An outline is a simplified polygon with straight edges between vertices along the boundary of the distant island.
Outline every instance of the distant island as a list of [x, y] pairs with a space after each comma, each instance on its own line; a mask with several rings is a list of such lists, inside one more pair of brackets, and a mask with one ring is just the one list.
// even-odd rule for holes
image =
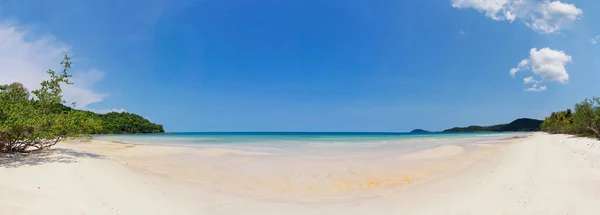
[[431, 132], [426, 130], [420, 129], [415, 129], [410, 132], [411, 133], [431, 133]]
[[519, 119], [515, 120], [510, 123], [506, 124], [502, 124], [487, 126], [480, 126], [474, 125], [466, 127], [456, 127], [449, 129], [444, 130], [443, 132], [499, 132], [522, 131], [526, 132], [529, 131], [541, 131], [541, 125], [543, 121], [534, 119], [524, 118]]

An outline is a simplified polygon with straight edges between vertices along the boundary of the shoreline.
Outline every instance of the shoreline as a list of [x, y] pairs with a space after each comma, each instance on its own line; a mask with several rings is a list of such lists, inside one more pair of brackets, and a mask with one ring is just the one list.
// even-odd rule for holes
[[406, 189], [453, 172], [457, 169], [477, 160], [499, 147], [498, 143], [504, 144], [515, 142], [514, 137], [528, 138], [532, 135], [520, 135], [504, 139], [475, 142], [463, 145], [445, 145], [417, 150], [409, 153], [389, 155], [381, 151], [358, 153], [328, 153], [324, 156], [306, 155], [280, 155], [248, 149], [253, 147], [209, 146], [189, 146], [181, 145], [116, 143], [112, 141], [95, 141], [91, 144], [81, 144], [71, 141], [61, 147], [92, 152], [106, 156], [132, 168], [138, 167], [143, 171], [161, 176], [170, 176], [175, 181], [182, 179], [210, 192], [217, 192], [233, 196], [279, 202], [302, 202], [307, 203], [346, 202], [387, 197]]
[[[266, 213], [291, 214], [445, 214], [502, 214], [506, 213], [529, 214], [556, 214], [560, 213], [585, 214], [600, 210], [600, 144], [590, 147], [597, 141], [564, 135], [533, 133], [530, 137], [506, 140], [492, 144], [474, 143], [469, 150], [451, 145], [422, 151], [402, 157], [381, 156], [335, 159], [308, 157], [288, 157], [249, 153], [239, 150], [211, 150], [173, 146], [155, 146], [112, 143], [61, 143], [57, 150], [39, 163], [0, 165], [0, 210], [13, 214], [113, 214], [119, 208], [118, 214], [262, 214]], [[289, 177], [299, 171], [302, 176]], [[585, 204], [589, 207], [576, 207]]]

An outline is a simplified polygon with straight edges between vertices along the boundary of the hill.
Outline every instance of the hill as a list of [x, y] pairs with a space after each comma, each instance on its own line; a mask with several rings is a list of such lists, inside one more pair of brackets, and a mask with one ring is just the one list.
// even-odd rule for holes
[[445, 132], [497, 132], [520, 131], [539, 131], [541, 124], [544, 121], [534, 119], [524, 118], [519, 119], [515, 120], [510, 123], [506, 124], [501, 124], [489, 126], [476, 126], [476, 125], [465, 127], [456, 127], [449, 129], [443, 131]]
[[82, 112], [89, 117], [95, 119], [99, 122], [100, 126], [92, 131], [93, 134], [129, 134], [152, 133], [164, 133], [163, 125], [155, 124], [141, 116], [136, 114], [124, 112], [120, 113], [116, 112], [112, 112], [104, 114], [100, 114], [89, 111], [73, 109], [73, 108], [60, 104], [57, 111], [65, 111]]
[[514, 121], [505, 126], [501, 127], [499, 131], [537, 131], [541, 130], [540, 128], [543, 121], [534, 119], [525, 118], [521, 118]]
[[426, 130], [420, 129], [415, 129], [410, 132], [411, 133], [431, 133], [431, 132]]

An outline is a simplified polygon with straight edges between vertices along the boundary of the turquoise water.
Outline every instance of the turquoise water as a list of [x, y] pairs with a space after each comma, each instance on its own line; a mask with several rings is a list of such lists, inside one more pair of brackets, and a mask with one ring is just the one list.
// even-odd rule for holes
[[180, 145], [200, 147], [217, 147], [283, 150], [296, 151], [315, 149], [357, 150], [376, 149], [404, 150], [411, 151], [436, 147], [446, 145], [465, 145], [471, 143], [499, 140], [519, 135], [521, 133], [430, 133], [422, 134], [400, 133], [342, 133], [292, 132], [192, 132], [188, 133], [150, 134], [115, 135], [98, 135], [93, 138], [100, 140], [144, 144], [175, 145]]

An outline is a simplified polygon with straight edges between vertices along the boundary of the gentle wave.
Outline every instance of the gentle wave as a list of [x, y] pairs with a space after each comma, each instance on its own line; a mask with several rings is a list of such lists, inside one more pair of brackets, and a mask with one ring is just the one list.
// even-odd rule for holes
[[230, 149], [241, 149], [254, 152], [307, 154], [373, 150], [389, 151], [391, 153], [411, 152], [429, 149], [447, 145], [464, 146], [471, 143], [495, 141], [522, 135], [518, 133], [438, 133], [425, 134], [387, 133], [275, 133], [184, 133], [129, 135], [101, 135], [93, 137], [100, 140], [128, 143], [160, 145], [176, 145], [207, 148], [216, 147]]

